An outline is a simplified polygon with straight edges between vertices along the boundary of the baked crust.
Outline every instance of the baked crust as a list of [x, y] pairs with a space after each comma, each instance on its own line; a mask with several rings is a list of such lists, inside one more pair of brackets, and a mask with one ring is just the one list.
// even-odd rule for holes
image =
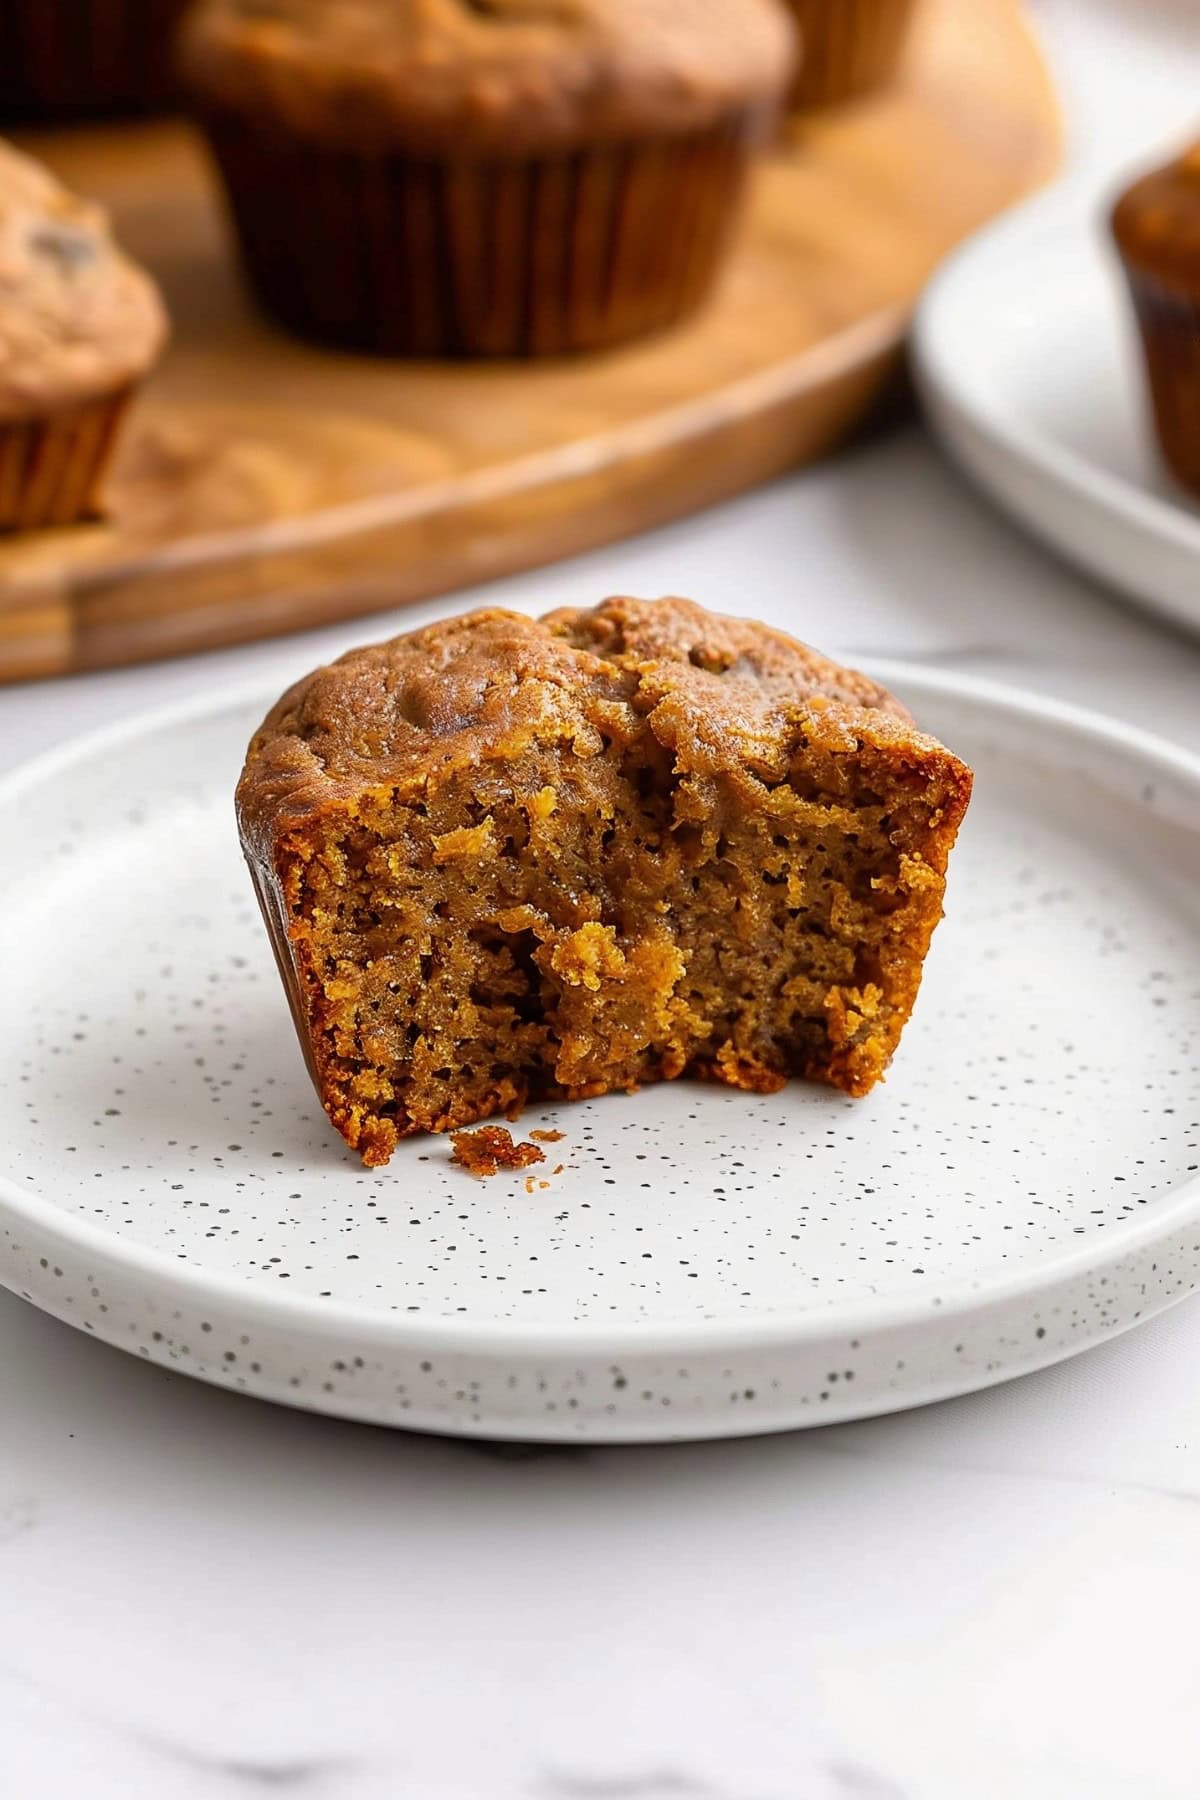
[[302, 138], [343, 148], [404, 150], [415, 155], [499, 153], [509, 158], [590, 143], [704, 129], [733, 111], [775, 106], [787, 86], [796, 53], [793, 28], [776, 0], [362, 0], [334, 7], [325, 0], [205, 0], [186, 25], [181, 46], [185, 77], [208, 106], [228, 109]]
[[699, 757], [736, 775], [750, 762], [765, 779], [783, 779], [797, 711], [807, 712], [832, 744], [865, 727], [879, 743], [931, 757], [941, 746], [917, 731], [906, 708], [880, 685], [765, 625], [714, 614], [678, 596], [653, 602], [614, 596], [594, 610], [560, 609], [538, 618], [494, 608], [446, 619], [380, 644], [358, 648], [298, 681], [273, 707], [252, 742], [236, 800], [246, 853], [270, 867], [281, 836], [301, 831], [356, 797], [365, 785], [391, 787], [400, 799], [419, 796], [431, 774], [516, 756], [535, 735], [589, 743], [606, 731], [634, 739], [647, 712], [664, 702], [655, 720], [664, 740], [684, 734]]

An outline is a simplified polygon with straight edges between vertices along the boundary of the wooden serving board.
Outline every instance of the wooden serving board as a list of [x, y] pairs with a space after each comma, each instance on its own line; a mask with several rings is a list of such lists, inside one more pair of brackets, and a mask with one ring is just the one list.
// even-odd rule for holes
[[184, 123], [143, 124], [22, 137], [72, 185], [107, 202], [122, 240], [162, 281], [175, 326], [172, 346], [130, 418], [111, 480], [105, 522], [0, 540], [0, 680], [103, 667], [248, 640], [383, 608], [563, 556], [686, 513], [829, 450], [870, 408], [899, 355], [911, 307], [930, 269], [959, 238], [1053, 172], [1061, 140], [1054, 94], [1015, 0], [927, 0], [903, 79], [883, 96], [794, 125], [758, 174], [746, 226], [719, 292], [703, 314], [671, 334], [622, 351], [581, 360], [495, 365], [385, 362], [312, 349], [269, 328], [243, 295], [203, 148]]

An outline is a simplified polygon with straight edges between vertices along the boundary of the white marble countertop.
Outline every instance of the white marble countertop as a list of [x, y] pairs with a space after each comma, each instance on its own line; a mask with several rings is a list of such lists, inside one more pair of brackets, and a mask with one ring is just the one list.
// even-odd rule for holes
[[[1188, 1800], [1199, 1792], [1194, 1620], [1200, 1597], [1200, 1305], [1187, 1303], [1126, 1338], [1043, 1375], [922, 1412], [769, 1440], [637, 1451], [533, 1452], [406, 1437], [289, 1413], [193, 1384], [103, 1348], [0, 1293], [0, 1792], [17, 1800], [233, 1800], [274, 1793], [321, 1800]], [[900, 654], [1038, 687], [1131, 718], [1200, 749], [1200, 645], [1173, 636], [1049, 561], [971, 494], [914, 426], [695, 520], [490, 590], [507, 603], [589, 602], [612, 590], [691, 592], [715, 607], [763, 615], [857, 659]], [[1177, 120], [1154, 99], [1200, 63], [1196, 0], [1042, 0], [1039, 10], [1067, 96], [1077, 164], [1112, 163]], [[432, 608], [232, 653], [2, 693], [0, 755], [7, 763], [93, 723], [258, 670], [269, 687], [358, 639], [464, 603], [459, 595]]]

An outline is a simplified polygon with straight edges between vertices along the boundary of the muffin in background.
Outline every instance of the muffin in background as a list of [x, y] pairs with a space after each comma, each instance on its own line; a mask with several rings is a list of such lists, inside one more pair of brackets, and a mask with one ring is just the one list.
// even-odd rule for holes
[[0, 0], [0, 116], [6, 121], [31, 121], [124, 111], [152, 110], [168, 104], [178, 93], [173, 70], [172, 40], [189, 0]]
[[799, 24], [803, 53], [791, 90], [790, 105], [799, 110], [835, 104], [859, 96], [886, 84], [895, 74], [907, 44], [919, 0], [785, 0]]
[[299, 334], [350, 348], [409, 355], [532, 355], [598, 349], [668, 326], [702, 301], [719, 265], [755, 146], [770, 130], [791, 74], [795, 40], [779, 0], [420, 0], [363, 0], [336, 8], [314, 0], [203, 0], [181, 36], [181, 65], [225, 183], [248, 277], [265, 310]]
[[95, 514], [98, 491], [125, 408], [135, 388], [160, 352], [166, 333], [166, 318], [157, 290], [148, 277], [115, 247], [104, 212], [67, 192], [42, 165], [0, 141], [0, 531], [63, 525]]
[[1198, 141], [1178, 158], [1142, 177], [1121, 195], [1112, 211], [1112, 231], [1125, 271], [1142, 344], [1157, 435], [1163, 458], [1174, 477], [1194, 495], [1200, 496], [1200, 145]]

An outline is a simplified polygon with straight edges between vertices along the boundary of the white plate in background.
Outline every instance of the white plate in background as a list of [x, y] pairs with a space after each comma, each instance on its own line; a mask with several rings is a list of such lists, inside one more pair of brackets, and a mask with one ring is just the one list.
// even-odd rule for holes
[[1200, 631], [1200, 509], [1169, 481], [1157, 459], [1134, 328], [1120, 270], [1106, 237], [1105, 196], [1068, 184], [1008, 214], [967, 242], [944, 263], [925, 294], [914, 327], [914, 361], [919, 388], [930, 420], [950, 452], [996, 501], [1043, 541], [1093, 576], [1183, 626]]
[[974, 1389], [1071, 1355], [1182, 1298], [1200, 1278], [1200, 760], [1096, 716], [957, 677], [884, 665], [877, 670], [977, 769], [977, 783], [918, 1007], [887, 1084], [859, 1103], [800, 1082], [768, 1098], [686, 1083], [527, 1113], [520, 1124], [562, 1130], [543, 1169], [478, 1182], [450, 1165], [445, 1139], [410, 1140], [383, 1171], [364, 1171], [328, 1126], [309, 1086], [236, 842], [230, 795], [246, 742], [271, 696], [215, 697], [94, 735], [0, 780], [0, 994], [0, 1280], [71, 1325], [159, 1364], [259, 1396], [380, 1423], [479, 1436], [601, 1442], [735, 1435], [857, 1417]]

